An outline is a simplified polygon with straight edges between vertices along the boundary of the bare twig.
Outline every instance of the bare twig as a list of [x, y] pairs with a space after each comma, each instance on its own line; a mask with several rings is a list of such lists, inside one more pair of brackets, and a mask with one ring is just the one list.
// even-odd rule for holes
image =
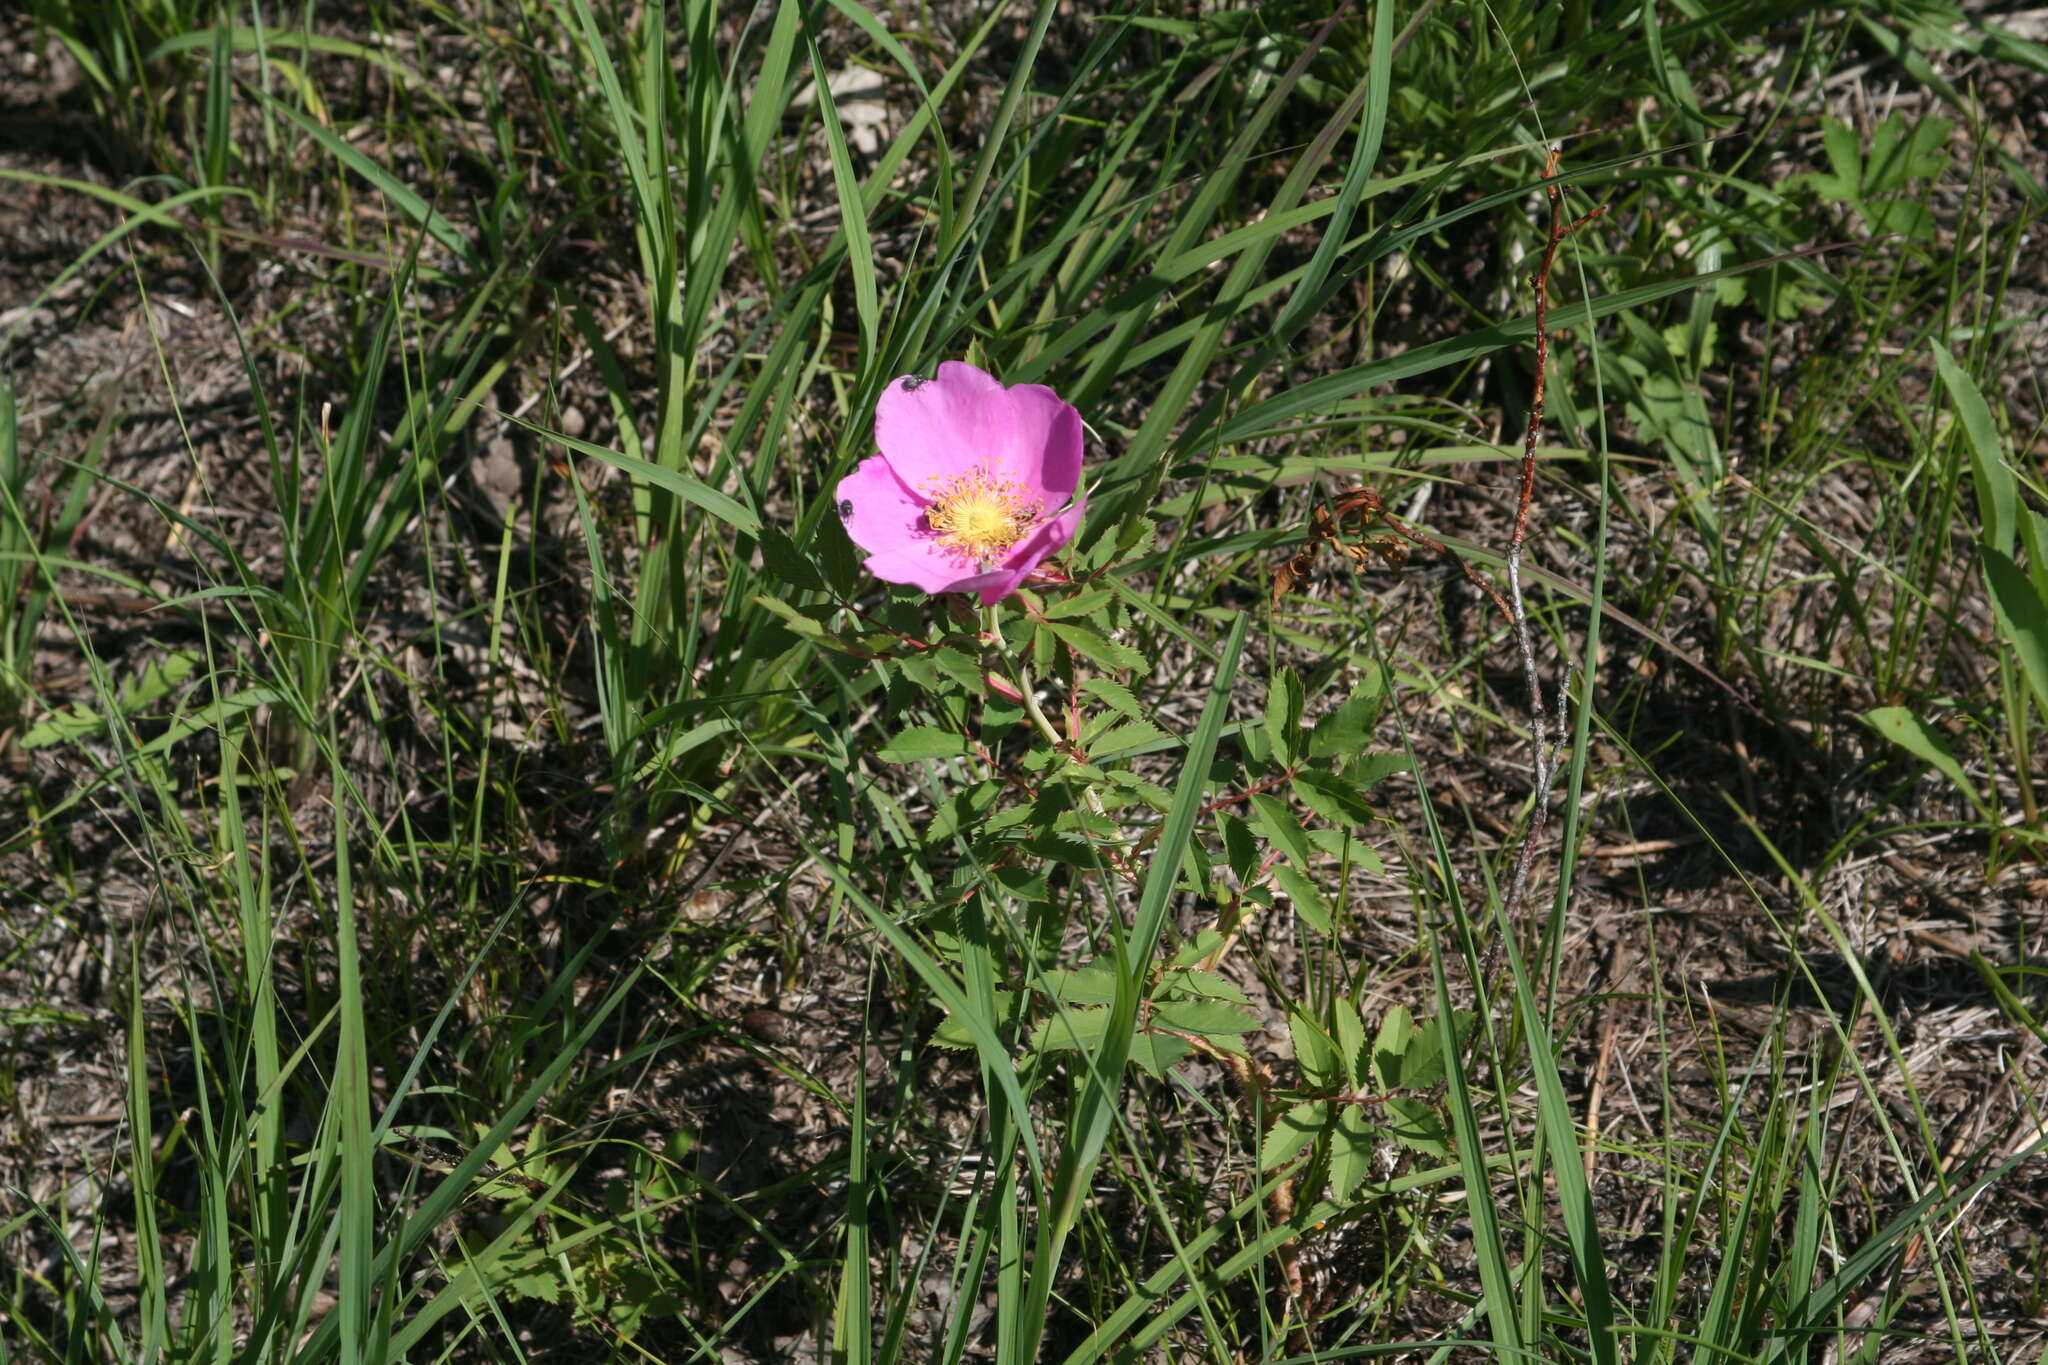
[[[1549, 740], [1549, 716], [1524, 595], [1521, 572], [1537, 472], [1537, 446], [1544, 409], [1549, 336], [1547, 324], [1547, 282], [1559, 246], [1572, 233], [1604, 212], [1604, 205], [1568, 222], [1562, 215], [1562, 191], [1556, 179], [1560, 152], [1553, 146], [1546, 159], [1545, 174], [1550, 223], [1544, 253], [1531, 282], [1535, 303], [1535, 366], [1515, 520], [1505, 556], [1508, 604], [1529, 694], [1536, 786], [1529, 827], [1518, 854], [1503, 908], [1503, 918], [1511, 923], [1522, 909], [1559, 762]], [[1563, 710], [1564, 687], [1558, 689], [1557, 733], [1562, 744], [1565, 728]]]

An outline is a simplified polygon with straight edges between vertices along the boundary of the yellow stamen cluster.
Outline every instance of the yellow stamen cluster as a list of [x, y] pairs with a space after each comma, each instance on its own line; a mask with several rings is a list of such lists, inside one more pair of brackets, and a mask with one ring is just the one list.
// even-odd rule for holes
[[942, 545], [963, 558], [985, 565], [1002, 558], [1035, 521], [1039, 510], [1036, 500], [1014, 481], [979, 465], [965, 472], [926, 483], [924, 492], [931, 500], [924, 517]]

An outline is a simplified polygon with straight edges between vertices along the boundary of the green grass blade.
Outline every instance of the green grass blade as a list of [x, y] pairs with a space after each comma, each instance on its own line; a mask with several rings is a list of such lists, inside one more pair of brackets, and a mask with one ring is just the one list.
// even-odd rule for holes
[[266, 107], [292, 123], [336, 159], [375, 188], [412, 221], [465, 266], [474, 269], [478, 266], [471, 244], [459, 229], [419, 194], [378, 163], [313, 118], [266, 93], [260, 93]]

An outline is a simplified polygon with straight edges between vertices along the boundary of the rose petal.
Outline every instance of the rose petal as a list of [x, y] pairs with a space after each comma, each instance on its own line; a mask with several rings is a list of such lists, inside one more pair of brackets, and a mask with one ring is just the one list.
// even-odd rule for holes
[[1065, 504], [1079, 484], [1083, 452], [1083, 432], [1079, 412], [1046, 386], [1033, 384], [1012, 386], [1005, 394], [1011, 414], [1001, 466], [1031, 493], [1043, 512]]
[[926, 503], [904, 486], [885, 457], [878, 455], [866, 458], [838, 484], [834, 495], [847, 533], [858, 546], [873, 553], [900, 549], [933, 539], [924, 518]]
[[939, 365], [937, 378], [921, 381], [910, 375], [892, 382], [878, 399], [875, 424], [877, 445], [907, 489], [921, 492], [978, 464], [1000, 459], [1015, 421], [1002, 385], [994, 377], [969, 364], [948, 361]]
[[988, 575], [968, 572], [968, 567], [955, 555], [931, 541], [922, 545], [878, 551], [870, 555], [863, 567], [874, 576], [885, 581], [916, 587], [927, 594], [970, 590]]
[[841, 518], [850, 538], [870, 555], [864, 566], [879, 579], [914, 586], [926, 592], [950, 591], [967, 569], [956, 555], [941, 546], [925, 521], [926, 503], [903, 486], [885, 457], [878, 455], [867, 458], [842, 480], [835, 491]]

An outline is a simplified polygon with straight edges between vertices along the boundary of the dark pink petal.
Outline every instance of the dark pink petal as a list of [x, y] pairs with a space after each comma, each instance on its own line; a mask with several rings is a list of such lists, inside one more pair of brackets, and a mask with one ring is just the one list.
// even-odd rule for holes
[[911, 375], [892, 382], [877, 401], [875, 441], [900, 480], [911, 490], [922, 492], [983, 462], [992, 464], [1009, 448], [1009, 433], [1016, 420], [1002, 384], [976, 366], [950, 361], [939, 365], [936, 379], [920, 380]]
[[847, 532], [857, 545], [872, 553], [898, 549], [933, 539], [924, 520], [926, 502], [913, 494], [895, 475], [888, 460], [879, 455], [865, 459], [839, 483], [834, 496]]
[[867, 571], [884, 581], [908, 585], [929, 593], [970, 590], [977, 580], [989, 576], [974, 573], [955, 555], [939, 546], [935, 540], [913, 546], [879, 551], [870, 555], [863, 565]]
[[927, 592], [949, 591], [966, 572], [966, 566], [934, 538], [925, 520], [926, 503], [905, 488], [884, 456], [869, 456], [841, 481], [834, 493], [843, 523], [853, 542], [870, 553], [865, 567], [878, 578], [915, 587]]
[[1008, 433], [1009, 448], [998, 458], [1046, 512], [1065, 504], [1079, 485], [1083, 451], [1083, 432], [1079, 412], [1045, 385], [1016, 385], [1005, 392], [1013, 416]]

